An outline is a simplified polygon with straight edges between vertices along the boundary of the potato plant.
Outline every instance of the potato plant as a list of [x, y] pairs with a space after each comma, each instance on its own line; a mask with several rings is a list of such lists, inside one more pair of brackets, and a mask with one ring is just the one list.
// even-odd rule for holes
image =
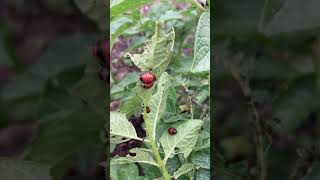
[[[210, 49], [210, 14], [206, 9], [205, 5], [195, 1], [196, 5], [188, 4], [181, 11], [170, 7], [172, 2], [161, 2], [140, 7], [142, 10], [149, 9], [145, 16], [141, 10], [138, 25], [119, 27], [120, 20], [125, 21], [137, 20], [134, 11], [128, 16], [116, 14], [118, 5], [127, 6], [125, 5], [136, 6], [128, 1], [123, 1], [117, 4], [111, 5], [111, 27], [118, 27], [110, 31], [110, 38], [112, 46], [111, 55], [112, 72], [110, 76], [111, 80], [110, 129], [110, 162], [111, 166], [110, 173], [111, 179], [163, 179], [167, 180], [174, 179], [210, 179], [210, 140], [209, 85]], [[121, 74], [117, 65], [120, 61], [132, 71]], [[121, 56], [117, 58], [113, 53], [121, 51]], [[193, 53], [184, 53], [184, 51], [192, 49]], [[125, 42], [126, 48], [120, 48]], [[167, 17], [161, 16], [161, 13], [165, 13]], [[133, 38], [135, 42], [127, 42]], [[128, 29], [135, 29], [134, 33]], [[192, 43], [193, 38], [192, 47], [188, 43]], [[114, 11], [112, 7], [116, 7]]]

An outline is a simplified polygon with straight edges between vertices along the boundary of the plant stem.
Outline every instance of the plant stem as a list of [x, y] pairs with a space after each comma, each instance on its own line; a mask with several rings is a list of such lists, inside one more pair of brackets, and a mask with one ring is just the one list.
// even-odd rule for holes
[[147, 136], [149, 140], [151, 148], [156, 158], [157, 163], [159, 166], [161, 172], [165, 180], [169, 180], [171, 179], [169, 174], [168, 173], [162, 160], [158, 151], [155, 141], [152, 136], [151, 128], [147, 118], [147, 112], [146, 110], [148, 99], [147, 102], [144, 103], [144, 108], [143, 115], [146, 127]]

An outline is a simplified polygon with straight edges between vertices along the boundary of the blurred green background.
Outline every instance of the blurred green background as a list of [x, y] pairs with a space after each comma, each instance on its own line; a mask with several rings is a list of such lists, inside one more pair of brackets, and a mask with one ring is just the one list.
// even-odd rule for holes
[[106, 1], [89, 0], [4, 0], [0, 2], [0, 158], [0, 179], [37, 179], [41, 180], [52, 179], [90, 179], [100, 180], [104, 179], [104, 167], [99, 164], [105, 160], [104, 127], [106, 117], [106, 98], [108, 94], [107, 84], [99, 80], [99, 65], [93, 56], [91, 50], [97, 41], [106, 36], [108, 28], [108, 14]]
[[[315, 180], [320, 178], [319, 168], [317, 164], [319, 160], [319, 131], [320, 125], [319, 102], [320, 94], [319, 74], [320, 50], [319, 35], [320, 15], [318, 9], [320, 1], [286, 0], [259, 0], [255, 1], [247, 0], [240, 1], [232, 0], [216, 0], [213, 7], [213, 51], [214, 61], [211, 67], [213, 74], [214, 82], [211, 91], [213, 95], [214, 110], [214, 139], [215, 147], [212, 156], [214, 157], [213, 168], [214, 177], [219, 180], [252, 179], [258, 179], [255, 149], [254, 133], [256, 128], [249, 123], [253, 110], [257, 111], [259, 121], [264, 135], [263, 144], [267, 167], [267, 179], [277, 180], [290, 179], [296, 179]], [[254, 109], [247, 104], [251, 97]]]

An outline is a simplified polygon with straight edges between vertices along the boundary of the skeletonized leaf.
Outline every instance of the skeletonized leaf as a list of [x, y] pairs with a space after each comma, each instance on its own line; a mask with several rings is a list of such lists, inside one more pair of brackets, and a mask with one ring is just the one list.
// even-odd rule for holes
[[175, 33], [173, 28], [169, 33], [166, 33], [165, 31], [162, 23], [157, 22], [155, 29], [155, 33], [150, 40], [146, 42], [146, 45], [142, 54], [128, 54], [128, 55], [135, 65], [143, 71], [149, 71], [151, 68], [158, 78], [161, 74], [166, 68], [170, 61], [172, 55], [172, 51], [174, 44]]
[[210, 15], [208, 12], [204, 12], [200, 17], [198, 24], [196, 33], [195, 38], [194, 54], [194, 58], [193, 63], [191, 69], [192, 72], [198, 72], [209, 71], [210, 67]]
[[175, 155], [173, 154], [182, 153], [186, 159], [192, 151], [196, 143], [197, 139], [199, 135], [199, 131], [204, 121], [200, 120], [188, 120], [181, 123], [174, 124], [172, 127], [176, 128], [177, 132], [175, 135], [171, 135], [166, 131], [164, 132], [160, 138], [160, 142], [162, 146], [165, 153], [164, 163], [165, 162], [166, 162], [168, 158], [171, 158]]
[[175, 173], [174, 171], [174, 175], [173, 175], [175, 179], [178, 179], [179, 176], [180, 178], [180, 176], [185, 174], [189, 172], [194, 169], [194, 165], [190, 163], [186, 164], [183, 164]]
[[166, 108], [166, 104], [169, 91], [169, 88], [171, 84], [169, 79], [169, 75], [165, 72], [166, 73], [163, 73], [159, 80], [157, 87], [157, 93], [153, 94], [151, 98], [148, 105], [151, 109], [151, 112], [147, 114], [148, 120], [148, 121], [150, 124], [151, 129], [152, 133], [152, 136], [155, 140], [156, 130], [156, 126], [159, 120], [163, 114]]
[[116, 143], [116, 144], [124, 142], [129, 140], [130, 139], [134, 139], [141, 140], [137, 135], [135, 129], [133, 125], [129, 122], [124, 113], [114, 112], [110, 112], [110, 131], [111, 137], [110, 142], [112, 143]]
[[131, 153], [135, 153], [137, 155], [133, 156], [120, 157], [118, 156], [114, 157], [111, 161], [111, 165], [116, 164], [123, 164], [136, 162], [141, 163], [145, 163], [150, 164], [155, 166], [159, 166], [158, 165], [153, 158], [149, 153], [150, 152], [145, 151], [142, 149], [136, 148], [134, 148], [130, 150]]

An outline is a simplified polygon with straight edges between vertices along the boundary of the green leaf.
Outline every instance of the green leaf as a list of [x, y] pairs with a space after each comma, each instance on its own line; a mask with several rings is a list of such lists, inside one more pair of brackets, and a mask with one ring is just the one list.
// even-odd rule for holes
[[127, 116], [128, 117], [134, 113], [136, 109], [139, 109], [137, 108], [141, 107], [141, 98], [138, 96], [130, 96], [128, 97], [127, 97], [121, 100], [120, 105], [119, 112], [125, 113]]
[[161, 137], [160, 138], [160, 142], [162, 146], [165, 153], [164, 162], [166, 162], [168, 158], [171, 158], [175, 155], [173, 154], [182, 153], [186, 159], [192, 151], [193, 150], [199, 135], [199, 131], [204, 121], [200, 120], [188, 120], [183, 122], [172, 125], [172, 127], [176, 128], [177, 132], [175, 135], [171, 135], [165, 130]]
[[147, 71], [152, 70], [156, 76], [156, 77], [160, 77], [162, 73], [167, 67], [170, 62], [172, 56], [172, 52], [174, 43], [175, 33], [173, 28], [169, 33], [165, 33], [165, 31], [162, 23], [157, 22], [155, 29], [155, 33], [152, 37], [151, 40], [146, 42], [146, 45], [142, 54], [127, 54], [136, 66], [142, 71]]
[[139, 78], [139, 74], [136, 72], [132, 72], [134, 73], [128, 73], [119, 83], [112, 86], [111, 90], [111, 94], [119, 93], [120, 92], [124, 91], [124, 89], [130, 85], [135, 83], [137, 82]]
[[198, 169], [198, 167], [206, 169], [210, 169], [210, 152], [208, 148], [207, 150], [197, 151], [192, 153], [191, 156], [191, 160], [192, 164], [194, 164]]
[[[39, 138], [37, 138], [35, 142], [32, 146], [32, 149], [29, 155], [30, 158], [37, 161], [44, 161], [49, 163], [53, 163], [61, 159], [64, 155], [69, 153], [69, 149], [75, 150], [78, 144], [84, 144], [95, 140], [99, 141], [99, 133], [101, 125], [103, 125], [103, 121], [102, 117], [88, 111], [84, 111], [80, 112], [76, 112], [65, 118], [56, 119], [44, 124], [41, 129]], [[89, 127], [87, 122], [91, 119]], [[44, 150], [47, 153], [43, 153]], [[63, 151], [65, 153], [60, 153]]]
[[174, 87], [174, 83], [171, 83], [171, 88], [170, 86], [169, 91], [167, 101], [166, 111], [171, 112], [177, 113], [175, 112], [177, 112], [176, 101], [177, 100], [176, 97], [176, 91]]
[[109, 92], [107, 91], [108, 87], [106, 82], [102, 81], [98, 78], [98, 75], [99, 65], [94, 63], [90, 61], [87, 65], [85, 70], [85, 74], [82, 79], [73, 86], [71, 90], [71, 94], [81, 98], [81, 100], [85, 101], [89, 106], [91, 108], [96, 112], [102, 115], [106, 116], [106, 112], [107, 110], [106, 106], [107, 98]]
[[158, 165], [148, 151], [146, 151], [141, 148], [134, 148], [130, 150], [131, 153], [135, 153], [137, 155], [133, 156], [129, 156], [123, 157], [117, 156], [111, 159], [111, 165], [117, 164], [134, 163], [132, 162], [143, 163], [150, 164], [155, 166], [159, 166]]
[[111, 137], [110, 142], [113, 143], [117, 143], [115, 144], [121, 143], [127, 141], [131, 139], [141, 140], [143, 140], [138, 137], [137, 136], [134, 126], [129, 122], [124, 113], [114, 112], [110, 112], [110, 131]]
[[165, 167], [166, 165], [166, 169], [167, 169], [169, 174], [172, 174], [180, 168], [182, 164], [181, 163], [178, 156], [176, 156], [172, 158], [167, 160]]
[[193, 164], [189, 163], [187, 164], [183, 164], [175, 173], [174, 171], [173, 177], [176, 179], [182, 175], [186, 174], [193, 170], [195, 168]]
[[99, 26], [101, 30], [107, 30], [108, 28], [108, 16], [107, 18], [108, 14], [107, 9], [109, 8], [106, 1], [98, 0], [74, 0], [76, 5], [80, 8], [79, 9], [91, 19], [95, 21]]
[[136, 1], [128, 0], [117, 0], [112, 3], [110, 7], [111, 11], [110, 15], [111, 19], [112, 19], [117, 16], [121, 15], [126, 12], [130, 10], [134, 10], [148, 3], [152, 3], [151, 2], [150, 0], [134, 0]]
[[154, 165], [144, 164], [145, 163], [139, 165], [141, 166], [144, 173], [144, 177], [145, 175], [146, 179], [150, 179], [154, 180], [162, 176], [162, 174], [159, 168], [160, 167], [152, 166]]
[[[196, 149], [195, 147], [194, 151], [199, 151], [203, 149], [209, 149], [210, 147], [210, 132], [209, 132], [205, 130], [201, 130], [199, 137], [196, 144]], [[208, 124], [204, 124], [203, 127], [207, 125]], [[203, 122], [206, 123], [206, 121]]]
[[[317, 29], [320, 25], [320, 17], [315, 14], [318, 14], [319, 1], [315, 0], [303, 1], [305, 0], [284, 0], [286, 1], [278, 0], [274, 0], [267, 3], [262, 21], [263, 23], [262, 27], [260, 27], [259, 31], [267, 35], [272, 35], [282, 33], [298, 31], [305, 30]], [[301, 6], [303, 2], [303, 9]]]
[[80, 99], [71, 96], [68, 91], [57, 84], [52, 80], [49, 80], [46, 86], [44, 91], [41, 95], [38, 107], [38, 117], [41, 121], [41, 122], [50, 120], [58, 118], [64, 118], [71, 114], [73, 112], [81, 107], [82, 103]]
[[254, 33], [258, 32], [258, 26], [262, 9], [265, 1], [260, 1], [244, 0], [240, 1], [228, 0], [222, 0], [218, 1], [215, 1], [214, 5], [215, 9], [215, 23], [214, 21], [215, 27], [215, 36], [224, 35], [234, 35]]
[[147, 180], [147, 179], [141, 176], [138, 176], [138, 169], [136, 165], [132, 163], [128, 164], [123, 164], [111, 165], [110, 170], [110, 176], [112, 180]]
[[188, 117], [184, 115], [175, 113], [167, 112], [168, 111], [164, 112], [162, 118], [163, 122], [168, 123], [173, 123], [179, 121], [184, 121], [188, 120]]
[[125, 16], [124, 17], [120, 17], [113, 19], [110, 23], [110, 36], [111, 46], [109, 47], [113, 47], [114, 42], [119, 35], [124, 35], [124, 31], [131, 27], [133, 27], [133, 21], [129, 18]]
[[203, 104], [205, 101], [206, 100], [208, 99], [210, 94], [209, 91], [209, 86], [204, 86], [204, 88], [203, 86], [197, 94], [195, 99], [197, 104]]
[[35, 161], [49, 164], [53, 166], [57, 165], [77, 152], [81, 146], [91, 144], [98, 144], [101, 142], [100, 137], [100, 133], [105, 122], [103, 117], [96, 114], [84, 108], [79, 111], [77, 111], [66, 117], [62, 118], [51, 119], [51, 120], [41, 124], [40, 126], [39, 135], [35, 140], [27, 157], [29, 159]]
[[87, 62], [92, 59], [92, 55], [87, 47], [93, 36], [75, 35], [75, 36], [59, 39], [54, 42], [48, 47], [46, 52], [38, 59], [39, 60], [23, 73], [18, 75], [12, 80], [3, 88], [1, 96], [5, 100], [13, 100], [19, 98], [25, 97], [30, 95], [39, 94], [43, 89], [47, 80], [53, 77], [62, 72], [66, 69], [75, 67], [79, 67], [79, 65], [83, 65]]
[[40, 164], [28, 161], [10, 159], [4, 158], [0, 158], [0, 179], [5, 180], [22, 180], [20, 179], [27, 180], [51, 180], [50, 173], [50, 168], [48, 165]]
[[151, 112], [147, 114], [148, 120], [148, 121], [150, 124], [152, 136], [155, 140], [156, 132], [156, 128], [157, 124], [164, 112], [166, 108], [166, 104], [168, 96], [169, 90], [170, 85], [171, 85], [169, 76], [166, 72], [162, 74], [157, 85], [157, 91], [151, 98], [148, 105], [151, 109]]
[[[210, 180], [210, 170], [206, 169], [203, 169], [201, 168], [197, 170], [195, 174], [195, 179], [198, 180]], [[232, 179], [234, 180], [234, 178], [232, 175]]]
[[194, 54], [194, 58], [191, 69], [192, 72], [198, 72], [209, 71], [210, 69], [210, 15], [208, 12], [204, 12], [200, 17], [198, 24], [196, 33], [195, 37]]

